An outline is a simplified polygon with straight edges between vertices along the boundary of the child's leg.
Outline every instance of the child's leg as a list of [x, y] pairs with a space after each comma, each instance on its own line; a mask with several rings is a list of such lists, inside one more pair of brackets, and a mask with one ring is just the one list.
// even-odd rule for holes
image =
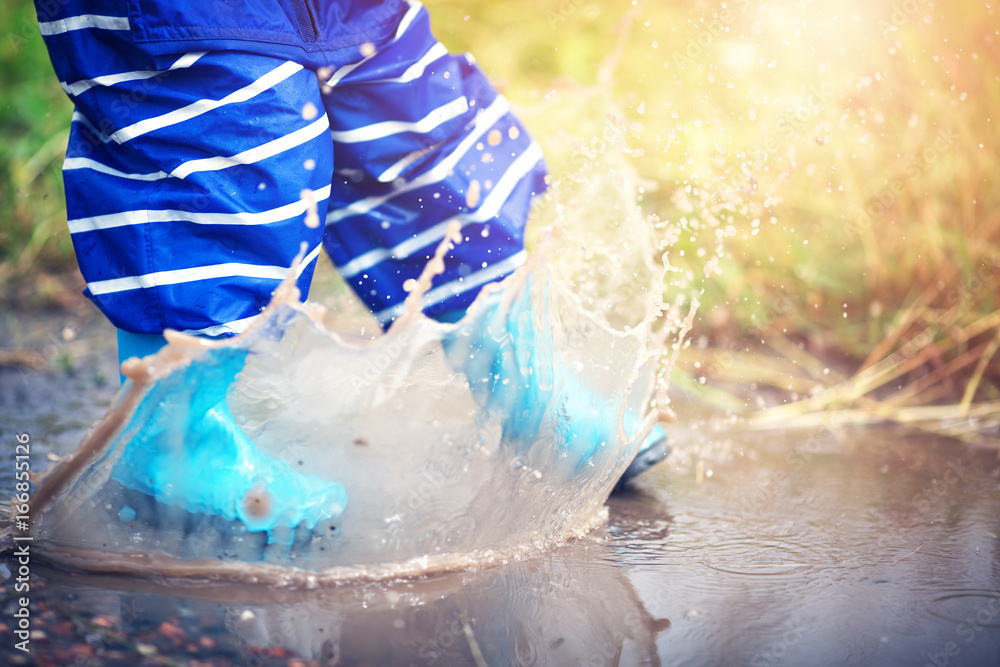
[[431, 33], [427, 11], [415, 2], [392, 39], [359, 64], [328, 73], [323, 98], [333, 132], [334, 173], [324, 243], [340, 273], [385, 327], [401, 312], [405, 280], [417, 277], [443, 238], [449, 221], [458, 220], [465, 240], [445, 256], [445, 270], [424, 298], [425, 313], [441, 319], [456, 319], [473, 300], [483, 284], [504, 278], [524, 261], [524, 228], [533, 196], [545, 189], [542, 152], [469, 56], [451, 56]]
[[[316, 75], [293, 63], [239, 53], [180, 54], [193, 63], [144, 81], [91, 86], [72, 97], [76, 106], [64, 174], [70, 230], [89, 295], [120, 330], [157, 335], [167, 327], [195, 334], [223, 335], [241, 332], [263, 308], [303, 244], [308, 255], [300, 269], [299, 288], [307, 293], [323, 230], [303, 224], [307, 206], [302, 200], [302, 189], [312, 189], [320, 209], [325, 208], [333, 168], [327, 117], [322, 112]], [[122, 62], [119, 67], [147, 65]]]
[[463, 309], [483, 284], [509, 273], [523, 258], [523, 228], [532, 195], [544, 188], [540, 152], [478, 69], [467, 58], [450, 56], [430, 33], [426, 11], [415, 2], [398, 25], [395, 38], [355, 53], [358, 62], [323, 74], [329, 93], [321, 96], [315, 74], [296, 63], [244, 52], [177, 53], [150, 56], [123, 31], [92, 26], [45, 38], [64, 87], [77, 106], [65, 168], [69, 226], [90, 296], [120, 330], [157, 335], [167, 327], [205, 336], [238, 334], [260, 312], [303, 242], [308, 254], [298, 285], [305, 297], [324, 228], [306, 226], [302, 189], [314, 191], [319, 219], [327, 223], [326, 246], [351, 285], [385, 323], [393, 318], [407, 279], [416, 276], [442, 236], [444, 221], [459, 216], [469, 240], [447, 257], [447, 270], [429, 296], [434, 313]]
[[162, 335], [152, 334], [136, 334], [119, 329], [117, 329], [117, 342], [119, 365], [125, 360], [134, 357], [141, 358], [153, 354], [166, 345], [166, 341]]
[[[324, 211], [332, 173], [332, 151], [315, 74], [297, 64], [257, 55], [229, 52], [179, 54], [165, 61], [147, 58], [124, 39], [116, 42], [107, 35], [88, 41], [70, 41], [82, 51], [60, 54], [53, 48], [54, 61], [92, 64], [95, 70], [59, 72], [76, 108], [64, 173], [70, 229], [89, 295], [120, 331], [123, 357], [153, 352], [165, 327], [211, 337], [241, 332], [269, 301], [272, 291], [286, 275], [294, 257], [304, 248], [307, 260], [300, 266], [299, 287], [306, 294], [321, 240], [322, 228], [305, 224], [307, 206], [300, 192], [308, 187]], [[338, 483], [302, 474], [255, 447], [237, 426], [225, 402], [225, 381], [216, 377], [217, 400], [190, 411], [183, 423], [163, 417], [183, 438], [166, 437], [153, 426], [144, 430], [145, 439], [131, 439], [112, 476], [130, 490], [192, 513], [203, 512], [241, 520], [251, 530], [273, 532], [294, 528], [297, 522], [339, 517], [345, 505], [344, 488]], [[262, 503], [272, 511], [254, 514], [250, 523], [240, 512], [252, 497], [281, 497], [282, 503]], [[222, 471], [206, 484], [191, 485], [189, 470], [207, 461]], [[162, 70], [139, 80], [128, 72]], [[316, 508], [316, 515], [301, 515], [302, 508]], [[242, 367], [234, 361], [229, 379]]]
[[[424, 298], [424, 313], [445, 322], [460, 319], [483, 285], [505, 277], [524, 261], [524, 228], [533, 196], [545, 189], [545, 169], [539, 148], [470, 58], [450, 55], [431, 33], [427, 12], [415, 4], [396, 37], [359, 64], [330, 74], [323, 101], [332, 121], [334, 146], [334, 176], [324, 244], [342, 275], [385, 327], [401, 312], [404, 280], [417, 277], [443, 238], [449, 221], [460, 222], [464, 241], [445, 256], [445, 270]], [[546, 410], [571, 416], [563, 445], [577, 461], [585, 462], [616, 428], [617, 415], [594, 407], [604, 404], [554, 361], [548, 322], [536, 321], [530, 305], [519, 302], [508, 307], [493, 302], [479, 321], [468, 324], [446, 341], [456, 365], [466, 373], [479, 403], [503, 421], [505, 436], [516, 447], [533, 441]], [[639, 425], [631, 423], [625, 428], [634, 434]], [[650, 443], [663, 438], [660, 432], [651, 437]]]

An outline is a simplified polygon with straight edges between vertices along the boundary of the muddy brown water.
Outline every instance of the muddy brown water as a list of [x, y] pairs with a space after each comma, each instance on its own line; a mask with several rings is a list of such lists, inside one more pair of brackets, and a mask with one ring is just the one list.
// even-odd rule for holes
[[[671, 431], [675, 454], [644, 477], [633, 492], [610, 499], [608, 524], [590, 535], [534, 557], [491, 568], [399, 581], [299, 591], [79, 574], [49, 568], [36, 556], [31, 562], [32, 653], [16, 650], [16, 560], [7, 559], [0, 608], [0, 660], [6, 664], [419, 665], [1000, 665], [1000, 464], [996, 455], [891, 429], [752, 432], [736, 420], [713, 414], [679, 397], [680, 424]], [[0, 497], [12, 496], [15, 434], [30, 433], [35, 470], [76, 446], [84, 429], [106, 409], [116, 387], [112, 341], [99, 319], [84, 324], [69, 344], [57, 335], [65, 325], [55, 316], [40, 323], [5, 325], [11, 340], [48, 332], [55, 369], [46, 373], [0, 367], [0, 431], [7, 462], [0, 470]]]

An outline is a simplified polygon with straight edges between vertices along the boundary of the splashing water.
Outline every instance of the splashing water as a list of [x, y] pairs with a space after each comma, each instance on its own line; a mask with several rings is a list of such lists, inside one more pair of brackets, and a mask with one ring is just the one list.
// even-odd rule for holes
[[605, 520], [604, 500], [655, 423], [654, 414], [641, 418], [650, 401], [664, 332], [650, 336], [658, 306], [636, 327], [618, 331], [583, 307], [575, 290], [555, 274], [544, 250], [502, 283], [487, 286], [461, 322], [443, 325], [420, 314], [420, 303], [453, 237], [448, 237], [412, 289], [406, 312], [387, 333], [372, 340], [354, 340], [323, 328], [321, 306], [300, 303], [293, 282], [284, 283], [254, 328], [226, 342], [209, 342], [169, 332], [169, 345], [155, 355], [122, 365], [129, 380], [109, 414], [93, 428], [77, 451], [41, 481], [34, 503], [36, 546], [54, 561], [93, 570], [217, 577], [236, 576], [281, 584], [398, 576], [493, 562], [564, 541]]
[[54, 561], [91, 570], [299, 583], [395, 577], [496, 562], [543, 549], [583, 533], [605, 520], [604, 502], [657, 420], [670, 420], [665, 381], [692, 324], [696, 299], [684, 315], [683, 293], [668, 307], [662, 300], [670, 239], [657, 239], [657, 221], [640, 210], [642, 181], [620, 151], [600, 152], [554, 183], [536, 211], [551, 224], [532, 228], [535, 254], [504, 282], [485, 286], [461, 322], [442, 325], [421, 315], [421, 303], [451, 244], [462, 241], [457, 227], [452, 228], [410, 291], [405, 311], [387, 333], [369, 340], [325, 329], [321, 305], [301, 302], [292, 280], [284, 282], [254, 327], [237, 337], [218, 343], [167, 332], [168, 346], [155, 355], [122, 365], [129, 380], [108, 415], [92, 429], [76, 452], [42, 480], [32, 502], [36, 547]]

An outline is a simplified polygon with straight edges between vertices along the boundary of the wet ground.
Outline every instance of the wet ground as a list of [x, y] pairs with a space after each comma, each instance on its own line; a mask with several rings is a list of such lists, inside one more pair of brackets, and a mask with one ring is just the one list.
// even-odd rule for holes
[[[633, 665], [1000, 665], [1000, 461], [994, 451], [981, 451], [888, 429], [830, 432], [752, 432], [742, 423], [680, 403], [681, 424], [670, 433], [677, 451], [628, 494], [611, 500], [607, 527], [555, 550], [503, 566], [398, 582], [298, 591], [92, 576], [46, 568], [37, 555], [30, 560], [29, 592], [17, 592], [19, 562], [8, 557], [0, 571], [0, 663], [51, 665]], [[0, 341], [31, 342], [50, 363], [45, 371], [0, 366], [0, 434], [6, 463], [0, 464], [0, 498], [13, 495], [16, 434], [29, 433], [33, 470], [75, 447], [87, 426], [104, 412], [117, 385], [111, 329], [84, 310], [81, 315], [2, 320]], [[23, 596], [30, 598], [30, 654], [16, 650], [17, 611]]]

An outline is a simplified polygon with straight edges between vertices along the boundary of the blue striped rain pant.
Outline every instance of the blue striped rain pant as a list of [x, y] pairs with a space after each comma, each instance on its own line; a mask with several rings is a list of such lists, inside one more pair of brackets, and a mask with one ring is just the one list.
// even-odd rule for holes
[[454, 219], [461, 223], [465, 240], [446, 255], [445, 270], [425, 297], [425, 312], [432, 316], [467, 307], [484, 284], [504, 277], [524, 261], [523, 228], [533, 196], [545, 189], [541, 152], [469, 56], [453, 56], [431, 35], [427, 11], [417, 2], [305, 0], [36, 0], [41, 30], [61, 85], [76, 106], [64, 169], [69, 227], [88, 295], [119, 330], [155, 335], [167, 328], [203, 335], [231, 335], [244, 330], [263, 308], [302, 247], [306, 252], [297, 283], [305, 298], [321, 246], [325, 248], [340, 273], [385, 327], [401, 312], [405, 281], [418, 275]]

